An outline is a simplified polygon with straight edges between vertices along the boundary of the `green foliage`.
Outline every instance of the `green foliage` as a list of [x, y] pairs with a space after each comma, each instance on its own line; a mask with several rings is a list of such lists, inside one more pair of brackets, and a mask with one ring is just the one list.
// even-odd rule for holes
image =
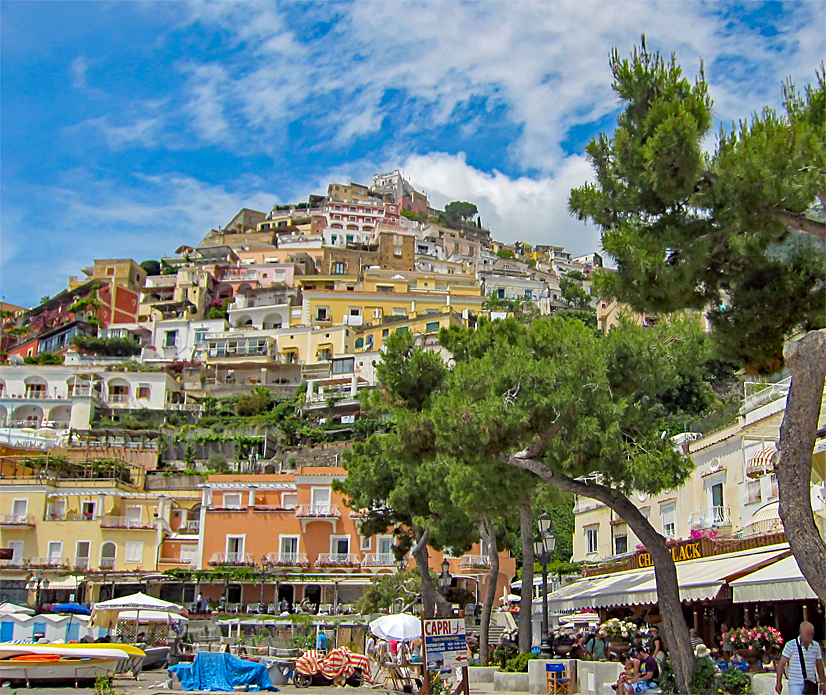
[[521, 653], [507, 660], [504, 670], [505, 672], [520, 673], [528, 673], [528, 662], [541, 656], [529, 652], [527, 653]]
[[263, 386], [254, 386], [249, 394], [245, 394], [239, 397], [235, 407], [236, 413], [240, 416], [248, 416], [257, 415], [270, 409], [272, 402], [271, 394], [267, 388]]
[[662, 692], [667, 695], [671, 695], [676, 692], [676, 681], [674, 673], [673, 666], [671, 659], [667, 659], [660, 663], [660, 673], [657, 683]]
[[24, 364], [37, 365], [62, 365], [64, 360], [64, 355], [62, 354], [45, 352], [41, 352], [33, 356], [27, 356], [23, 358]]
[[514, 259], [515, 255], [513, 251], [509, 249], [501, 249], [496, 252], [496, 254], [499, 258], [506, 259]]
[[140, 354], [141, 350], [141, 346], [134, 340], [129, 338], [119, 337], [102, 338], [95, 336], [76, 335], [73, 339], [73, 343], [79, 350], [97, 355], [110, 356], [134, 356]]
[[206, 465], [209, 470], [215, 472], [223, 473], [230, 472], [227, 463], [227, 459], [225, 455], [219, 452], [215, 452], [209, 455]]
[[373, 578], [371, 582], [357, 602], [356, 607], [359, 613], [366, 615], [383, 611], [390, 611], [394, 608], [403, 607], [414, 602], [421, 589], [421, 578], [415, 569], [393, 574], [380, 574]]
[[593, 328], [597, 328], [596, 312], [590, 307], [586, 310], [568, 310], [560, 311], [555, 314], [558, 318], [565, 320], [577, 320], [582, 322], [588, 326]]
[[575, 280], [581, 282], [587, 280], [587, 276], [581, 271], [577, 270], [573, 270], [567, 273], [566, 277], [571, 280]]
[[139, 264], [146, 272], [148, 276], [155, 276], [161, 274], [161, 263], [156, 260], [144, 260]]
[[114, 682], [113, 674], [108, 674], [100, 673], [97, 677], [94, 684], [94, 695], [115, 695]]
[[730, 668], [723, 672], [721, 679], [721, 690], [726, 695], [745, 695], [751, 688], [751, 676], [747, 673], [736, 668]]
[[97, 297], [97, 288], [93, 288], [90, 292], [88, 296], [78, 299], [66, 309], [76, 315], [81, 314], [85, 315], [85, 320], [89, 323], [100, 325], [96, 313], [102, 305]]
[[445, 213], [451, 221], [455, 222], [466, 221], [473, 217], [478, 213], [478, 209], [476, 205], [472, 203], [461, 201], [455, 201], [445, 205]]
[[440, 385], [446, 373], [446, 369], [441, 358], [435, 353], [416, 346], [414, 336], [407, 332], [396, 331], [388, 337], [384, 344], [386, 349], [382, 360], [376, 370], [378, 379], [384, 387], [391, 402], [415, 411], [421, 411], [428, 403], [431, 395]]
[[519, 654], [518, 646], [513, 643], [505, 643], [497, 645], [492, 654], [493, 660], [499, 663], [500, 670], [505, 671], [507, 667], [508, 662]]
[[640, 312], [668, 313], [682, 309], [713, 308], [710, 317], [722, 357], [747, 363], [751, 372], [771, 372], [781, 367], [783, 339], [798, 330], [813, 330], [826, 326], [826, 256], [821, 239], [796, 243], [790, 228], [822, 237], [825, 224], [808, 216], [811, 205], [824, 198], [826, 95], [823, 72], [800, 94], [790, 82], [784, 86], [784, 114], [768, 108], [732, 129], [719, 132], [715, 152], [706, 156], [703, 149], [711, 128], [712, 104], [703, 72], [692, 82], [686, 79], [673, 58], [669, 61], [647, 50], [644, 42], [629, 59], [621, 59], [615, 50], [610, 59], [615, 91], [625, 106], [612, 137], [602, 134], [585, 148], [596, 173], [596, 182], [572, 191], [568, 206], [579, 219], [592, 221], [602, 229], [603, 248], [617, 260], [617, 272], [594, 274], [599, 296], [616, 298]]
[[521, 323], [529, 323], [539, 318], [540, 314], [538, 307], [531, 301], [525, 298], [507, 299], [497, 297], [492, 295], [485, 299], [482, 306], [483, 310], [488, 311], [502, 311], [514, 314], [514, 318]]
[[690, 680], [691, 690], [692, 695], [713, 695], [716, 691], [716, 667], [713, 661], [707, 657], [696, 659], [696, 664]]
[[560, 289], [562, 300], [569, 306], [581, 310], [587, 309], [590, 305], [591, 295], [583, 288], [579, 282], [569, 279], [570, 276], [560, 280]]

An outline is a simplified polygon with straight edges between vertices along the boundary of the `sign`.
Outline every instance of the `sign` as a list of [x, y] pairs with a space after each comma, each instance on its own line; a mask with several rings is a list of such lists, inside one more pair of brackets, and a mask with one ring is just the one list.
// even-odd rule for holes
[[[688, 543], [675, 546], [669, 549], [675, 562], [702, 558], [701, 545], [699, 541], [698, 542]], [[649, 567], [653, 566], [653, 562], [650, 553], [646, 552], [641, 552], [638, 557], [639, 567]]]
[[443, 673], [449, 673], [454, 667], [466, 665], [467, 656], [466, 645], [465, 623], [463, 618], [422, 619], [422, 631], [428, 670], [438, 670]]

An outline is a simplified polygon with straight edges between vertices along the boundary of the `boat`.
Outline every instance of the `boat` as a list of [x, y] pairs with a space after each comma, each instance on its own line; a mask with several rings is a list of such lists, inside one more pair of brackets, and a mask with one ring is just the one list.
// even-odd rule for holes
[[76, 687], [79, 681], [94, 681], [100, 675], [114, 674], [119, 663], [127, 661], [131, 655], [124, 649], [108, 644], [92, 645], [49, 645], [45, 644], [27, 645], [0, 643], [0, 682], [23, 682], [27, 688], [33, 683], [61, 681], [73, 681]]
[[91, 649], [98, 650], [112, 648], [126, 652], [129, 658], [118, 661], [114, 673], [123, 675], [130, 674], [137, 679], [142, 670], [146, 667], [146, 662], [148, 658], [147, 650], [138, 647], [133, 645], [118, 643], [67, 643], [58, 646], [73, 649]]

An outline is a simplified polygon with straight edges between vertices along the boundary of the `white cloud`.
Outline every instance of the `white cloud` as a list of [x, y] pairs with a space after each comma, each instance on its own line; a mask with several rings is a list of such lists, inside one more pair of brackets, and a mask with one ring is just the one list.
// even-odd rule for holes
[[72, 86], [79, 89], [87, 87], [87, 73], [89, 66], [88, 61], [85, 56], [80, 55], [71, 62], [69, 68], [69, 72], [72, 79]]

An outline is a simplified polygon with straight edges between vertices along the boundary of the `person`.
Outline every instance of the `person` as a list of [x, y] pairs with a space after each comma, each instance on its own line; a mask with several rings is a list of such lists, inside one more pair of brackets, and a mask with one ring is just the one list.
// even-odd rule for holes
[[620, 674], [617, 684], [612, 686], [613, 689], [623, 693], [625, 689], [619, 690], [622, 686], [638, 676], [640, 663], [639, 659], [634, 656], [636, 652], [632, 651], [631, 655], [625, 660], [624, 669]]
[[602, 631], [598, 631], [589, 641], [586, 648], [588, 654], [595, 660], [606, 660], [606, 642]]
[[145, 632], [142, 631], [137, 634], [136, 640], [136, 644], [141, 644], [146, 642], [146, 636]]
[[729, 630], [727, 623], [723, 622], [721, 625], [720, 643], [721, 642], [723, 657], [727, 662], [733, 660], [733, 656], [734, 654], [732, 645], [729, 642], [723, 641], [723, 636], [727, 634]]
[[700, 638], [696, 629], [692, 628], [690, 631], [690, 640], [692, 648], [695, 652], [700, 645], [704, 645], [702, 638]]
[[796, 639], [788, 641], [783, 650], [782, 655], [777, 667], [775, 691], [780, 695], [783, 690], [782, 677], [788, 665], [788, 689], [789, 695], [802, 695], [804, 692], [805, 680], [816, 684], [817, 691], [822, 695], [826, 695], [826, 676], [824, 672], [823, 657], [820, 646], [814, 639], [815, 629], [812, 623], [805, 621], [800, 624], [799, 635]]
[[322, 652], [326, 652], [327, 640], [326, 635], [323, 631], [319, 631], [317, 639], [317, 650]]
[[714, 661], [711, 655], [711, 651], [702, 643], [697, 646], [694, 652], [696, 659], [700, 660], [705, 659], [713, 663]]
[[654, 627], [650, 631], [650, 637], [648, 647], [646, 651], [658, 662], [665, 660], [665, 651], [664, 653], [662, 638], [660, 637], [658, 628]]
[[203, 609], [203, 598], [201, 593], [199, 592], [196, 597], [196, 614], [201, 614]]
[[219, 610], [220, 612], [224, 612], [226, 607], [226, 596], [222, 595], [219, 600]]
[[617, 692], [621, 695], [633, 695], [642, 693], [649, 689], [656, 688], [659, 675], [659, 667], [657, 661], [650, 652], [648, 647], [643, 647], [638, 650], [639, 662], [639, 667], [637, 675], [618, 684]]
[[280, 602], [279, 607], [281, 613], [287, 612], [289, 608], [289, 604], [286, 599], [287, 598], [282, 598]]

